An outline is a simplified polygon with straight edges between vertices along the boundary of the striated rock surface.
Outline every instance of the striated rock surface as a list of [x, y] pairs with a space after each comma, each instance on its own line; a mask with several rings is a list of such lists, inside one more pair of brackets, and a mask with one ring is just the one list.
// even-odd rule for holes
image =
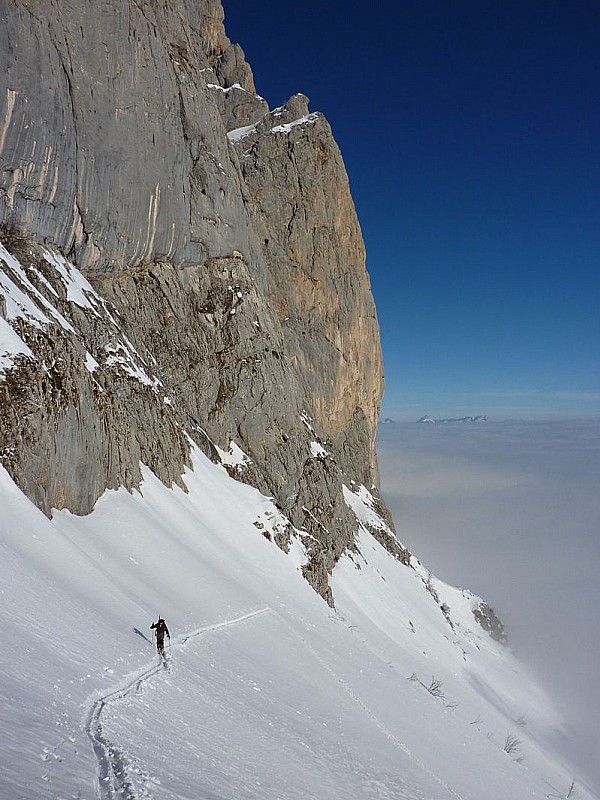
[[[242, 50], [225, 36], [222, 5], [212, 0], [84, 0], [69, 4], [45, 0], [5, 0], [0, 9], [0, 242], [0, 391], [0, 460], [23, 489], [48, 516], [55, 507], [86, 514], [106, 488], [138, 485], [141, 460], [166, 483], [180, 482], [191, 437], [234, 475], [271, 495], [294, 527], [302, 531], [310, 554], [305, 575], [328, 601], [327, 575], [343, 550], [353, 547], [357, 521], [343, 487], [378, 484], [374, 443], [382, 386], [379, 332], [365, 264], [364, 248], [341, 156], [324, 116], [309, 112], [307, 98], [299, 94], [272, 112], [257, 92]], [[405, 562], [408, 553], [387, 533], [383, 540]]]
[[112, 271], [162, 258], [178, 265], [201, 263], [210, 255], [224, 255], [236, 248], [248, 250], [250, 238], [237, 170], [215, 114], [214, 88], [220, 82], [211, 62], [229, 79], [243, 80], [250, 90], [241, 90], [253, 103], [251, 71], [238, 65], [241, 51], [230, 46], [222, 29], [220, 5], [210, 2], [98, 2], [55, 3], [50, 0], [7, 0], [0, 13], [0, 73], [2, 77], [0, 124], [1, 215], [15, 222], [22, 232], [53, 243], [85, 270]]

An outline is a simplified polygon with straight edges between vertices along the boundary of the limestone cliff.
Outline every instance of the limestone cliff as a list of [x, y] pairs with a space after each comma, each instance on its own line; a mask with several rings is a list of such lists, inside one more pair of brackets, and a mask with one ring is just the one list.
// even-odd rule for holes
[[[0, 12], [0, 238], [7, 250], [0, 250], [0, 320], [6, 333], [0, 344], [0, 459], [22, 488], [50, 516], [53, 507], [86, 514], [106, 487], [137, 486], [140, 460], [167, 483], [181, 480], [191, 438], [243, 480], [272, 496], [292, 525], [304, 532], [311, 556], [305, 574], [328, 600], [327, 574], [343, 550], [353, 546], [356, 522], [342, 487], [377, 484], [374, 440], [383, 382], [378, 327], [365, 264], [364, 248], [341, 156], [324, 116], [309, 112], [307, 98], [298, 94], [273, 112], [258, 94], [242, 50], [225, 36], [222, 5], [214, 0], [77, 0], [4, 0]], [[405, 550], [383, 533], [388, 547], [405, 560]], [[21, 344], [10, 349], [13, 333]], [[284, 531], [277, 544], [287, 546]]]

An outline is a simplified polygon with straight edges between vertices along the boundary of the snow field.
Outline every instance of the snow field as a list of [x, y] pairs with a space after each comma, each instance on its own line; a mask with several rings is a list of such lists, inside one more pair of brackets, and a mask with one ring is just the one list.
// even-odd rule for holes
[[[419, 564], [411, 570], [390, 557], [363, 527], [358, 552], [343, 558], [331, 579], [337, 610], [330, 609], [301, 578], [303, 551], [298, 540], [288, 556], [265, 538], [253, 523], [276, 525], [280, 517], [269, 499], [237, 482], [195, 450], [192, 469], [184, 477], [189, 492], [163, 486], [146, 467], [141, 492], [107, 492], [87, 518], [58, 511], [50, 522], [20, 492], [0, 469], [0, 595], [5, 645], [0, 652], [0, 701], [3, 735], [0, 741], [0, 797], [12, 800], [113, 798], [293, 800], [297, 798], [435, 800], [514, 800], [547, 797], [547, 782], [568, 787], [573, 775], [542, 747], [544, 730], [561, 723], [511, 656], [472, 623], [467, 609], [473, 598], [436, 582], [436, 587], [457, 620], [453, 631], [428, 590]], [[160, 614], [165, 617], [173, 638], [168, 669], [157, 656], [148, 626]], [[513, 729], [523, 740], [523, 764], [503, 752], [504, 736]], [[433, 697], [423, 685], [434, 675], [443, 682], [444, 697]], [[580, 786], [577, 798], [592, 799]], [[514, 729], [522, 715], [528, 727]]]

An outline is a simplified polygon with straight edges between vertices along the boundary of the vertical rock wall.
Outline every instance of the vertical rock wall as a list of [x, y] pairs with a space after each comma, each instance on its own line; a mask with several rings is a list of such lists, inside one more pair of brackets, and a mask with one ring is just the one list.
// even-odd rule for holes
[[[5, 315], [31, 352], [0, 372], [0, 458], [26, 492], [48, 515], [55, 506], [86, 514], [106, 487], [137, 484], [140, 459], [167, 483], [178, 480], [186, 460], [188, 435], [214, 456], [235, 441], [249, 457], [235, 474], [273, 496], [292, 523], [312, 536], [307, 578], [328, 598], [327, 574], [345, 547], [352, 547], [356, 522], [341, 492], [351, 481], [371, 487], [377, 480], [374, 441], [382, 384], [378, 328], [366, 270], [364, 249], [342, 159], [325, 118], [308, 112], [307, 99], [299, 94], [273, 112], [259, 95], [241, 49], [226, 38], [221, 4], [212, 0], [78, 0], [77, 4], [47, 0], [5, 0], [0, 7], [0, 238], [18, 256], [28, 279], [0, 258], [0, 269], [39, 305], [38, 292], [60, 309], [74, 333], [52, 321], [36, 328]], [[47, 253], [61, 253], [86, 275], [96, 298], [90, 309], [74, 304], [59, 277], [48, 266]]]
[[228, 46], [223, 31], [218, 38], [220, 9], [212, 3], [155, 2], [79, 0], [75, 3], [56, 3], [51, 0], [6, 0], [0, 13], [0, 72], [3, 81], [0, 111], [2, 192], [0, 198], [2, 217], [12, 219], [24, 233], [53, 242], [86, 270], [112, 271], [162, 258], [175, 264], [202, 263], [206, 257], [249, 246], [239, 182], [208, 85], [217, 82], [204, 51], [204, 31], [211, 37], [211, 47]]

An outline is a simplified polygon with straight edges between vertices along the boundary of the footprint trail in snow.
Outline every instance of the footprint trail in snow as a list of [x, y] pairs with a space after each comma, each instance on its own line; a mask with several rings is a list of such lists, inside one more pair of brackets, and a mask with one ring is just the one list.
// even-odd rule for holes
[[[126, 755], [103, 734], [102, 713], [108, 705], [121, 701], [133, 694], [139, 692], [145, 683], [165, 670], [171, 670], [170, 658], [159, 658], [159, 662], [133, 677], [129, 677], [125, 683], [97, 699], [92, 705], [85, 719], [85, 730], [92, 743], [92, 747], [98, 763], [98, 795], [101, 800], [138, 800], [149, 796], [146, 790], [141, 796], [135, 789], [129, 775], [132, 765]], [[184, 647], [189, 640], [207, 633], [236, 625], [271, 611], [270, 607], [264, 607], [232, 619], [198, 628], [190, 633], [173, 638], [174, 648]]]

